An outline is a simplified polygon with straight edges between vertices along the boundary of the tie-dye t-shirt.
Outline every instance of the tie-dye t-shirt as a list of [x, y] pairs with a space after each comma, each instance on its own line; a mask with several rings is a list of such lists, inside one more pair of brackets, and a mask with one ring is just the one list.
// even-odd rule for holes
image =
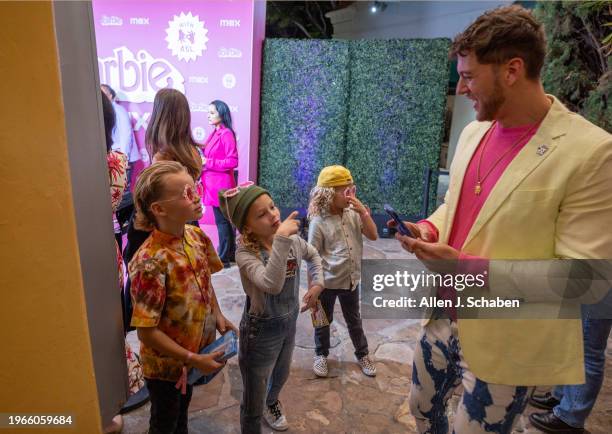
[[[201, 229], [187, 224], [182, 238], [155, 230], [139, 249], [129, 264], [133, 310], [131, 325], [135, 327], [157, 327], [177, 343], [191, 352], [197, 353], [204, 344], [202, 340], [204, 326], [207, 318], [211, 314], [213, 290], [211, 284], [211, 274], [223, 269], [223, 265], [218, 257], [210, 240]], [[183, 362], [160, 353], [141, 342], [140, 356], [145, 378], [173, 381], [178, 380], [181, 374]]]

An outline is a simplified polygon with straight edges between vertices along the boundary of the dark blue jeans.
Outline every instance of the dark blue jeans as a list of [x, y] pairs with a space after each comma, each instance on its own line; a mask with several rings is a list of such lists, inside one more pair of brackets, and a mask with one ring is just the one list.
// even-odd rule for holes
[[272, 318], [261, 318], [248, 314], [246, 308], [240, 324], [239, 363], [243, 384], [243, 396], [240, 408], [241, 433], [261, 433], [261, 420], [265, 404], [272, 405], [278, 400], [278, 396], [290, 373], [290, 367], [295, 341], [296, 326], [298, 310], [284, 315]]
[[605, 353], [608, 339], [612, 326], [612, 319], [591, 319], [586, 316], [583, 320], [584, 353], [586, 382], [581, 385], [571, 385], [557, 386], [553, 391], [553, 396], [559, 400], [560, 404], [553, 409], [553, 414], [572, 427], [582, 428], [594, 405], [603, 382], [605, 362]]
[[219, 207], [213, 207], [213, 211], [218, 232], [219, 243], [218, 248], [218, 255], [222, 262], [227, 265], [231, 262], [235, 262], [235, 252], [236, 246], [234, 229], [231, 224], [223, 215]]

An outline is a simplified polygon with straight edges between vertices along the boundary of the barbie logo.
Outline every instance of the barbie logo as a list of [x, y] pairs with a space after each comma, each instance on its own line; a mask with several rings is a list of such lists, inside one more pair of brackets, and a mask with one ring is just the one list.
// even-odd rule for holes
[[115, 16], [109, 16], [103, 15], [100, 21], [101, 25], [104, 26], [122, 26], [123, 22], [122, 18]]
[[121, 100], [137, 103], [146, 102], [153, 102], [156, 92], [163, 88], [169, 87], [184, 92], [184, 78], [178, 70], [170, 63], [164, 59], [154, 58], [145, 50], [139, 50], [135, 56], [127, 47], [124, 46], [113, 50], [113, 56], [105, 58], [98, 58], [98, 63], [101, 83], [107, 83], [113, 86], [117, 91]]

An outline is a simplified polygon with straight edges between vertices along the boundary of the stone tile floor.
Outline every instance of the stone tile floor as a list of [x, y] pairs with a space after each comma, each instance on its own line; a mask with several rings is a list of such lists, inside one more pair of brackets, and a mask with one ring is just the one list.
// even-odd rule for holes
[[[364, 328], [369, 342], [370, 352], [377, 364], [378, 374], [374, 379], [364, 376], [355, 362], [352, 345], [338, 303], [332, 327], [332, 349], [330, 355], [330, 379], [317, 379], [312, 372], [313, 332], [309, 314], [302, 314], [299, 318], [291, 375], [280, 396], [290, 423], [289, 433], [304, 432], [313, 433], [416, 433], [413, 416], [409, 412], [406, 399], [409, 393], [413, 350], [420, 326], [418, 320], [364, 320]], [[210, 384], [195, 387], [190, 409], [190, 431], [197, 433], [239, 433], [239, 408], [242, 384], [236, 357], [229, 361], [226, 368]], [[233, 267], [214, 275], [213, 282], [221, 307], [226, 316], [237, 325], [242, 313], [244, 297], [237, 268]], [[587, 423], [587, 429], [593, 434], [609, 434], [612, 430], [612, 336], [607, 349], [607, 375], [596, 406]], [[410, 254], [400, 249], [396, 240], [382, 239], [375, 242], [366, 241], [364, 258], [412, 258]], [[124, 433], [146, 433], [148, 426], [149, 404], [124, 416]], [[529, 425], [528, 419], [524, 416], [515, 432], [532, 434], [540, 432]], [[134, 349], [138, 349], [137, 337], [133, 331], [128, 338]], [[457, 397], [453, 397], [449, 413], [452, 418], [452, 407], [456, 405]], [[274, 432], [264, 425], [264, 433]], [[528, 406], [528, 413], [536, 410]]]

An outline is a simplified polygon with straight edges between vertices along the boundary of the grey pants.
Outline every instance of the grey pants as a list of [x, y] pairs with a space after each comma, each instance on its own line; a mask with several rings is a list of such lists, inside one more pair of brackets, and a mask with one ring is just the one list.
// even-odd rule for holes
[[298, 309], [291, 313], [278, 317], [268, 319], [260, 318], [244, 313], [240, 325], [239, 363], [243, 384], [243, 396], [240, 408], [241, 433], [261, 433], [261, 421], [265, 404], [269, 406], [275, 403], [283, 386], [287, 380], [290, 372], [290, 367], [295, 341], [296, 326]]

